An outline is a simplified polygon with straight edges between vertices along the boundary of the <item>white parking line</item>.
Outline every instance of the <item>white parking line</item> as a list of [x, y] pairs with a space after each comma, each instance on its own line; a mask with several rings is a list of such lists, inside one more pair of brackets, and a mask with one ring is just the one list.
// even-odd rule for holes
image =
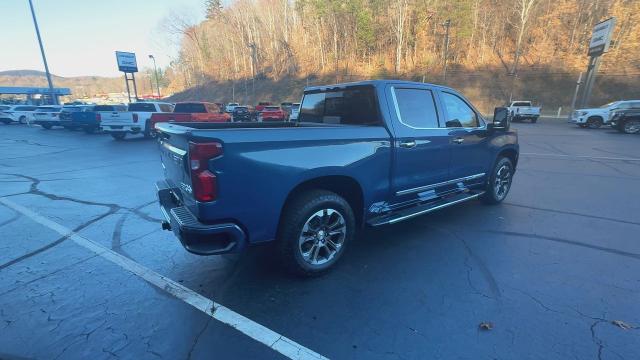
[[611, 157], [588, 156], [582, 155], [567, 155], [563, 154], [543, 153], [528, 153], [524, 152], [519, 155], [531, 156], [550, 157], [573, 158], [585, 159], [604, 160], [628, 161], [640, 161], [640, 158], [633, 158]]
[[299, 344], [290, 339], [255, 322], [213, 301], [182, 285], [147, 268], [142, 265], [103, 246], [74, 232], [70, 229], [36, 213], [25, 207], [15, 203], [5, 198], [0, 198], [0, 203], [18, 212], [36, 222], [68, 238], [77, 244], [130, 272], [217, 320], [234, 328], [242, 333], [291, 359], [327, 359], [327, 358]]

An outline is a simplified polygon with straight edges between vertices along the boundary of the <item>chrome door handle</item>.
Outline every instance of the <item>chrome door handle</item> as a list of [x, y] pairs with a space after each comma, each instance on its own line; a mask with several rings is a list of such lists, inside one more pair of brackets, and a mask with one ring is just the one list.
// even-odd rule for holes
[[416, 141], [412, 140], [410, 141], [401, 141], [399, 144], [400, 147], [407, 148], [412, 148], [416, 146]]
[[464, 138], [460, 137], [456, 137], [458, 138], [454, 138], [452, 141], [457, 144], [462, 144], [464, 142]]

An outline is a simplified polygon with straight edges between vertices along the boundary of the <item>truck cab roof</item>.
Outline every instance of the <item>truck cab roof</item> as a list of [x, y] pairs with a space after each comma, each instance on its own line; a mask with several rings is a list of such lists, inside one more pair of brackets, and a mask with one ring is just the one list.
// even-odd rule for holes
[[405, 85], [410, 86], [408, 85], [416, 86], [414, 85], [427, 86], [454, 91], [453, 89], [445, 86], [429, 83], [418, 82], [402, 80], [384, 80], [379, 79], [375, 80], [366, 80], [354, 82], [343, 83], [327, 85], [317, 86], [313, 86], [305, 87], [304, 91], [307, 92], [324, 91], [328, 91], [337, 90], [349, 87], [362, 86], [384, 87], [387, 85]]

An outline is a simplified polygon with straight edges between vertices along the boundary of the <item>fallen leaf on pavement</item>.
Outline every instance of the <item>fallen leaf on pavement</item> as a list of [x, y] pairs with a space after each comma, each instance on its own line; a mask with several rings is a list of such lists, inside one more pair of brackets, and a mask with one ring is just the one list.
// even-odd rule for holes
[[628, 324], [623, 321], [619, 320], [612, 320], [611, 323], [625, 330], [633, 329], [634, 327]]

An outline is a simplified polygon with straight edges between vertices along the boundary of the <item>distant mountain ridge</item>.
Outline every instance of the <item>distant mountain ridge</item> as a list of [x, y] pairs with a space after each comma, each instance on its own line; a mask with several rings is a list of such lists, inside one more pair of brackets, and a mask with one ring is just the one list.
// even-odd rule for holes
[[[18, 77], [35, 76], [39, 76], [46, 77], [46, 76], [45, 72], [37, 70], [8, 70], [6, 71], [0, 71], [0, 76], [14, 76]], [[52, 74], [52, 77], [61, 78], [63, 77]]]
[[[121, 77], [108, 78], [110, 77], [90, 76], [64, 77], [52, 74], [52, 80], [55, 87], [63, 87], [70, 88], [74, 97], [93, 96], [97, 94], [120, 92], [126, 91], [124, 81]], [[45, 72], [37, 70], [22, 69], [14, 70], [0, 71], [0, 86], [15, 86], [38, 87], [47, 86], [47, 81]]]

